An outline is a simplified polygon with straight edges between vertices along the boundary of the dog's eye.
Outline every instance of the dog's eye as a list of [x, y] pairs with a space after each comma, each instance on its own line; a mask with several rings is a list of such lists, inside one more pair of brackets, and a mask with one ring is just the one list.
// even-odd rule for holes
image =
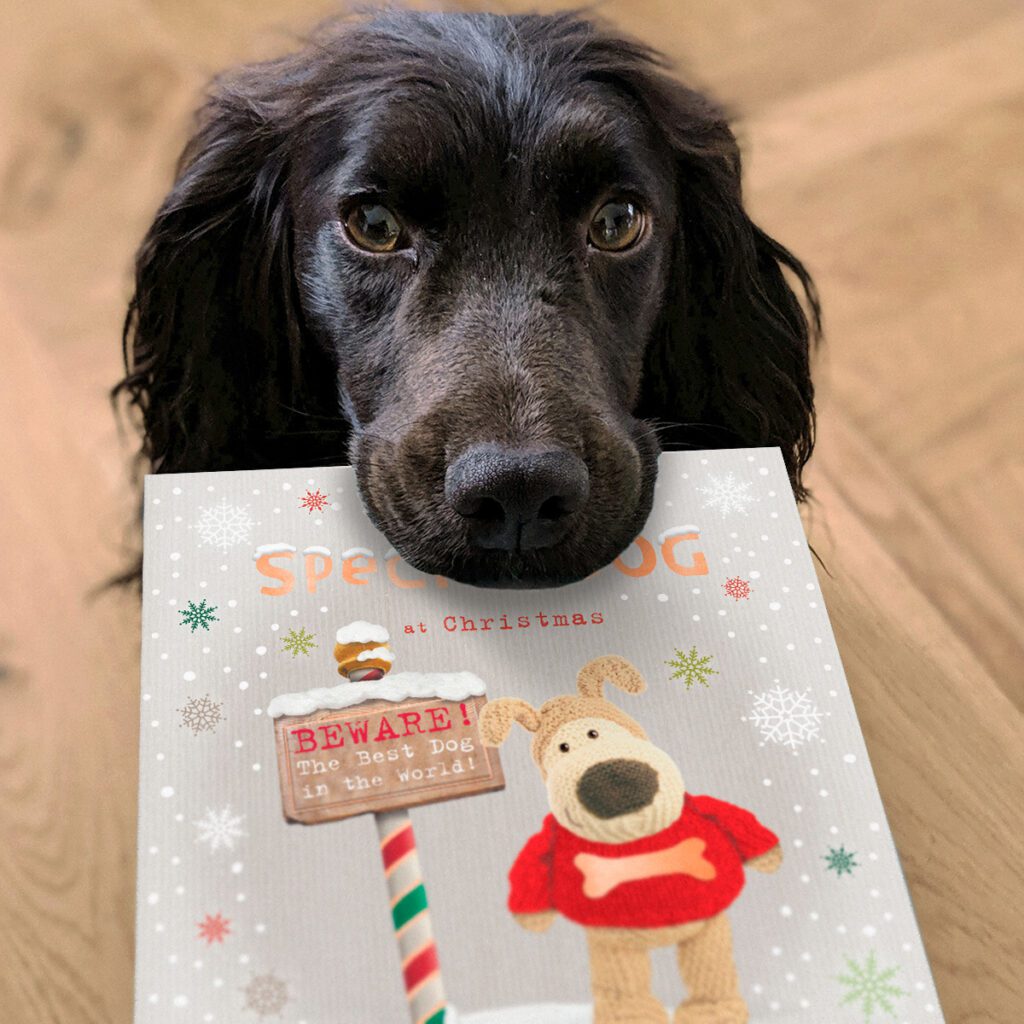
[[587, 736], [591, 739], [597, 739], [599, 735], [598, 731], [594, 729], [588, 730]]
[[363, 203], [353, 207], [345, 217], [344, 224], [347, 233], [355, 245], [369, 252], [380, 253], [390, 252], [396, 249], [402, 233], [401, 225], [396, 216], [385, 206], [372, 203]]
[[567, 742], [563, 742], [559, 744], [559, 750], [564, 753], [569, 752], [570, 746]]
[[605, 204], [597, 211], [589, 227], [588, 240], [590, 244], [601, 251], [618, 252], [630, 248], [639, 238], [644, 228], [644, 214], [636, 204], [627, 200], [614, 200]]

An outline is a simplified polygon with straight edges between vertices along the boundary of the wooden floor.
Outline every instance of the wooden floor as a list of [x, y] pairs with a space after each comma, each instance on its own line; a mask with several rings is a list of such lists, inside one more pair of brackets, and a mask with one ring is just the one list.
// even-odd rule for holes
[[[666, 49], [742, 114], [750, 203], [761, 222], [807, 261], [820, 280], [829, 340], [818, 370], [822, 394], [820, 445], [812, 466], [811, 538], [830, 569], [825, 592], [950, 1024], [1020, 1024], [1024, 1016], [1024, 344], [1020, 310], [1024, 263], [1024, 12], [1018, 0], [829, 0], [720, 1], [622, 0], [601, 5], [606, 16]], [[0, 803], [0, 1021], [123, 1024], [130, 1020], [137, 725], [137, 610], [127, 594], [89, 598], [90, 589], [121, 564], [133, 498], [105, 392], [118, 373], [118, 336], [132, 251], [163, 192], [195, 98], [208, 71], [238, 59], [272, 53], [330, 4], [305, 0], [39, 0], [0, 5]]]

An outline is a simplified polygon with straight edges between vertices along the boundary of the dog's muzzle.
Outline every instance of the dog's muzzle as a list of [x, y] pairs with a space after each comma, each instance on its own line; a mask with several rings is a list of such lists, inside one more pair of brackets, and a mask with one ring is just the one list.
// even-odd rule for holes
[[594, 816], [603, 820], [615, 818], [643, 809], [651, 804], [659, 789], [658, 774], [650, 765], [640, 761], [625, 759], [615, 759], [595, 764], [586, 770], [580, 778], [576, 788], [577, 796], [583, 807]]

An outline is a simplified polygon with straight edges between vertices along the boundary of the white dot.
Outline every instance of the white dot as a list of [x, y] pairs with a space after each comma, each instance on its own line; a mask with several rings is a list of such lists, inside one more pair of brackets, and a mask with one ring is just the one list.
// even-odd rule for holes
[[147, 693], [143, 693], [145, 694], [142, 694], [142, 700], [147, 701], [151, 700], [151, 695]]
[[736, 635], [734, 631], [728, 631], [727, 636], [730, 638], [735, 638]]
[[820, 789], [818, 794], [822, 797], [826, 797], [829, 795], [828, 790], [824, 789]]
[[246, 690], [249, 686], [249, 682], [243, 680], [239, 682], [239, 690]]
[[770, 610], [777, 611], [781, 608], [781, 604], [778, 602], [771, 602], [769, 605]]
[[273, 623], [270, 627], [272, 631], [278, 631], [280, 627], [278, 623]]
[[621, 594], [620, 596], [621, 600], [625, 601], [629, 599], [627, 594]]
[[237, 748], [241, 748], [243, 745], [243, 741], [240, 739], [236, 739], [234, 742], [234, 746]]
[[193, 670], [189, 670], [183, 673], [183, 679], [190, 682], [196, 679], [196, 674]]
[[258, 707], [253, 710], [254, 715], [258, 716], [262, 715], [262, 709]]
[[264, 656], [267, 652], [267, 647], [262, 645], [256, 647], [255, 652], [258, 656]]
[[856, 755], [852, 754], [846, 754], [843, 758], [844, 763], [852, 764], [856, 762]]
[[769, 471], [767, 467], [760, 467], [758, 471], [759, 475], [765, 476], [768, 475]]
[[286, 482], [282, 484], [282, 489], [285, 491], [289, 491], [292, 489], [292, 485], [290, 483]]
[[866, 937], [871, 938], [875, 936], [878, 930], [872, 925], [866, 925], [862, 930], [863, 935]]
[[252, 770], [258, 773], [261, 769], [261, 764], [259, 763], [254, 763], [252, 766]]
[[798, 804], [793, 806], [793, 809], [794, 813], [801, 813], [803, 809], [801, 805]]
[[257, 923], [255, 926], [255, 931], [259, 934], [263, 934], [266, 930], [266, 925], [262, 923]]
[[165, 755], [162, 753], [157, 753], [156, 756], [156, 760], [161, 761], [165, 760]]
[[771, 954], [777, 957], [781, 956], [782, 952], [781, 948], [777, 946], [771, 947]]
[[158, 893], [154, 892], [150, 892], [147, 897], [147, 903], [151, 906], [156, 905], [159, 901], [160, 898]]
[[793, 840], [794, 847], [798, 848], [802, 848], [804, 844], [803, 840], [798, 838]]
[[152, 501], [153, 504], [156, 505], [160, 504], [161, 499], [159, 498], [154, 498]]
[[839, 934], [846, 934], [847, 930], [846, 926], [842, 924], [839, 924], [836, 929]]
[[691, 592], [695, 595], [700, 595], [701, 591], [699, 587], [694, 587]]
[[148, 996], [149, 1003], [154, 1004], [158, 1003], [159, 999], [159, 994], [153, 993]]
[[767, 657], [763, 656], [759, 656], [758, 661], [763, 664], [767, 663]]
[[752, 570], [748, 573], [751, 579], [756, 579], [760, 578], [761, 574], [758, 570]]
[[812, 583], [807, 583], [805, 588], [809, 591], [813, 591], [815, 589], [815, 585]]
[[871, 822], [869, 825], [869, 829], [873, 832], [880, 832], [880, 827], [879, 823], [875, 822]]
[[320, 608], [320, 612], [325, 613], [329, 610], [327, 606], [321, 606]]
[[165, 785], [160, 791], [160, 795], [165, 798], [169, 798], [174, 796], [175, 791], [173, 787], [169, 785]]
[[180, 560], [181, 556], [180, 552], [175, 552], [170, 554], [170, 560], [175, 561]]
[[236, 896], [236, 901], [240, 903], [245, 902], [246, 898], [246, 894], [242, 893], [238, 893]]
[[660, 592], [657, 596], [657, 600], [660, 602], [668, 602], [668, 595]]
[[692, 621], [700, 621], [700, 615], [698, 614], [693, 614], [692, 619]]
[[764, 778], [763, 781], [763, 785], [769, 788], [772, 784], [772, 780], [769, 778]]
[[796, 650], [795, 649], [795, 645], [792, 643], [787, 643], [786, 645], [786, 649], [790, 651]]
[[233, 874], [239, 874], [243, 871], [244, 867], [243, 862], [236, 862], [231, 865], [231, 870]]
[[232, 670], [230, 666], [224, 666], [222, 671], [226, 674], [231, 674]]

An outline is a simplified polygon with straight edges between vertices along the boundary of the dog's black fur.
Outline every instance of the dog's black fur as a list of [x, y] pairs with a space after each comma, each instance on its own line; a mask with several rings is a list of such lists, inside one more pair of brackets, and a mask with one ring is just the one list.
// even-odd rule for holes
[[[752, 223], [741, 204], [739, 148], [722, 111], [703, 95], [669, 78], [658, 54], [572, 13], [550, 17], [390, 12], [329, 24], [294, 56], [236, 70], [217, 79], [181, 160], [177, 178], [138, 254], [135, 289], [123, 334], [127, 374], [116, 390], [141, 412], [144, 458], [156, 473], [353, 463], [368, 513], [406, 559], [425, 570], [475, 582], [538, 585], [578, 580], [615, 557], [638, 533], [650, 509], [659, 448], [780, 445], [798, 498], [805, 497], [800, 473], [812, 450], [814, 419], [809, 351], [819, 329], [818, 303], [810, 277], [796, 257]], [[479, 545], [473, 511], [452, 507], [451, 466], [474, 451], [567, 452], [585, 467], [584, 500], [557, 511], [565, 521], [547, 545]], [[621, 194], [647, 211], [644, 237], [629, 251], [607, 254], [587, 245], [587, 227], [597, 204]], [[402, 251], [369, 255], [350, 243], [342, 224], [347, 206], [361, 198], [387, 205], [405, 224]], [[807, 300], [808, 316], [783, 276], [791, 270]]]

